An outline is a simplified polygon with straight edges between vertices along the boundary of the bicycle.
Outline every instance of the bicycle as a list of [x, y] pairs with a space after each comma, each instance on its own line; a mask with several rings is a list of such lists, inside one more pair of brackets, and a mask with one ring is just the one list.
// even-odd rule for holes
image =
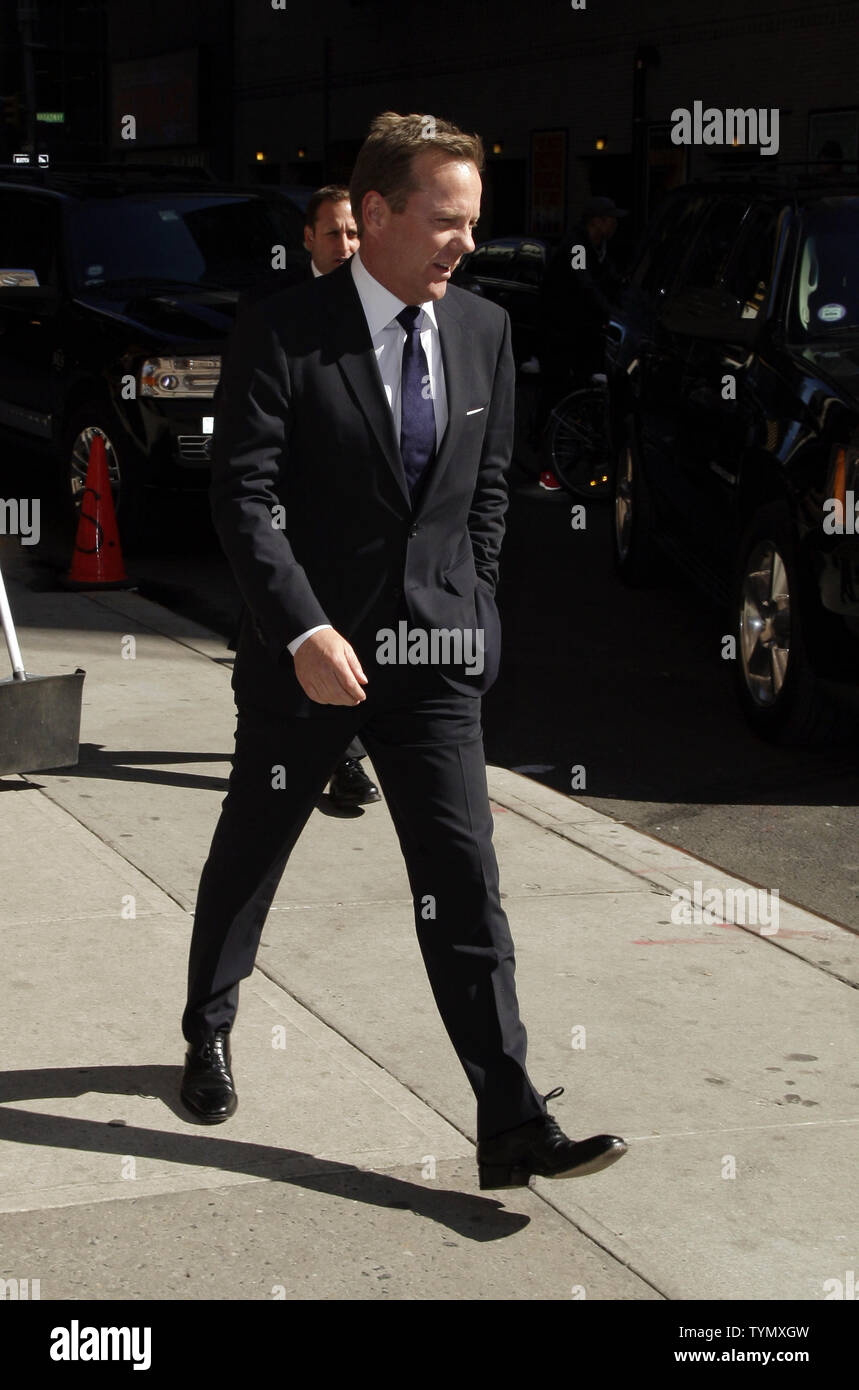
[[590, 385], [569, 392], [551, 410], [545, 427], [544, 446], [547, 465], [567, 491], [578, 497], [607, 497], [611, 490], [609, 415], [607, 377], [601, 373], [594, 373], [590, 378]]

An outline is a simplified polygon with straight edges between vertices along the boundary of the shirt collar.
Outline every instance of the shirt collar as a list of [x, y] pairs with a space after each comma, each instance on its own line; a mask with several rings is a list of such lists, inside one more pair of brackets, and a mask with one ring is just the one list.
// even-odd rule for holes
[[[367, 321], [371, 337], [375, 337], [377, 333], [390, 324], [406, 305], [371, 275], [361, 260], [359, 249], [351, 259], [353, 280], [361, 301]], [[424, 311], [433, 328], [438, 329], [434, 301], [428, 300], [420, 306]]]
[[311, 257], [311, 261], [310, 261], [312, 273], [314, 278], [321, 278], [322, 272], [317, 268]]

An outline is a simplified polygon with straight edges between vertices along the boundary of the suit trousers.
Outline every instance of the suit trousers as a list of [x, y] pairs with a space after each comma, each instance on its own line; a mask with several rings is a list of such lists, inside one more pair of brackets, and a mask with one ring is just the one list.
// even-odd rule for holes
[[[187, 1002], [181, 1026], [186, 1040], [194, 1045], [218, 1028], [231, 1028], [238, 1008], [239, 981], [251, 974], [266, 917], [292, 850], [343, 751], [360, 729], [395, 827], [410, 881], [418, 940], [436, 1005], [477, 1100], [477, 1137], [487, 1138], [546, 1113], [545, 1101], [534, 1088], [526, 1072], [526, 1031], [520, 1019], [514, 979], [516, 958], [508, 922], [501, 905], [484, 758], [479, 696], [456, 693], [432, 666], [375, 668], [365, 702], [356, 707], [320, 706], [320, 717], [290, 717], [239, 701], [235, 753], [227, 794], [200, 882], [190, 951]], [[380, 942], [379, 974], [384, 978], [384, 942]]]

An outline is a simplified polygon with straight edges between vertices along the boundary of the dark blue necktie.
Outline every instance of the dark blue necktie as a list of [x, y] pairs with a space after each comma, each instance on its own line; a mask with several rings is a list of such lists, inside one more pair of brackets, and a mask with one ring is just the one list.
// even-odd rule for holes
[[413, 501], [420, 480], [435, 454], [435, 418], [427, 359], [420, 338], [424, 314], [420, 306], [407, 306], [396, 316], [407, 335], [403, 348], [401, 383], [401, 426], [400, 447], [410, 496]]

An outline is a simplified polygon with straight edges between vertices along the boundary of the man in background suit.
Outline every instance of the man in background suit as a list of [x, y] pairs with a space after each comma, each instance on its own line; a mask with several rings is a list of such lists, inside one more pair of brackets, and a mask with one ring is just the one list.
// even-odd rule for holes
[[315, 191], [307, 204], [303, 243], [310, 256], [307, 278], [314, 278], [329, 273], [349, 259], [358, 250], [360, 242], [349, 198], [349, 189], [342, 185], [328, 185]]
[[[342, 185], [328, 185], [317, 190], [307, 203], [304, 245], [310, 256], [305, 279], [312, 279], [329, 273], [345, 263], [359, 248], [359, 236], [349, 200], [349, 189]], [[344, 808], [376, 802], [381, 799], [378, 789], [361, 767], [361, 760], [367, 754], [359, 738], [354, 737], [334, 770], [328, 791], [333, 802]]]
[[[386, 113], [375, 120], [356, 162], [350, 189], [362, 249], [330, 275], [247, 306], [240, 314], [225, 357], [216, 427], [211, 497], [215, 524], [247, 606], [232, 679], [239, 714], [233, 770], [198, 894], [182, 1030], [188, 1043], [182, 1097], [195, 1116], [211, 1123], [228, 1119], [237, 1103], [229, 1046], [241, 979], [250, 975], [266, 915], [288, 858], [338, 757], [359, 730], [369, 750], [392, 816], [410, 880], [418, 940], [438, 1009], [477, 1100], [478, 1169], [481, 1188], [524, 1186], [533, 1174], [560, 1178], [598, 1171], [624, 1154], [625, 1142], [608, 1134], [577, 1142], [564, 1136], [541, 1096], [525, 1071], [526, 1035], [518, 1012], [513, 942], [500, 898], [482, 741], [479, 698], [497, 677], [501, 631], [494, 598], [506, 507], [513, 420], [514, 369], [507, 312], [447, 283], [461, 256], [472, 249], [481, 193], [482, 142], [438, 118]], [[379, 972], [384, 979], [384, 941], [379, 941]]]

